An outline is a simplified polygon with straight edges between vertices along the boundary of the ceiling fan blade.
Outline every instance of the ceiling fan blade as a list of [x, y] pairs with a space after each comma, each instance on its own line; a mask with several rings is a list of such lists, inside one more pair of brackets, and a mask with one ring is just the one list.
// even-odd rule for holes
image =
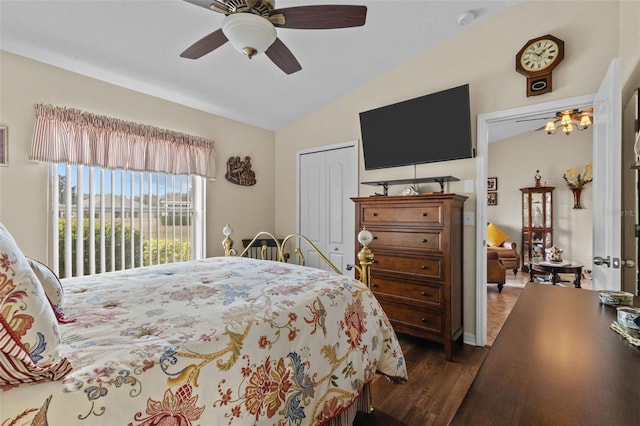
[[218, 48], [228, 41], [227, 37], [223, 34], [222, 29], [218, 29], [196, 42], [180, 54], [181, 57], [192, 59], [197, 59], [205, 55]]
[[544, 120], [557, 120], [557, 117], [553, 116], [555, 117], [544, 117], [532, 118], [516, 120], [514, 121], [518, 122], [539, 121]]
[[225, 14], [229, 12], [231, 8], [229, 6], [226, 1], [214, 0], [184, 0], [185, 2], [211, 10]]
[[291, 74], [303, 69], [292, 53], [280, 39], [276, 38], [272, 45], [264, 52], [272, 61], [278, 67], [287, 74]]
[[213, 11], [225, 14], [225, 15], [231, 11], [230, 7], [225, 3], [215, 0], [214, 2], [209, 5], [209, 9]]
[[367, 7], [356, 5], [310, 5], [285, 8], [273, 10], [270, 15], [282, 14], [285, 18], [284, 24], [273, 24], [279, 27], [297, 29], [327, 29], [355, 27], [364, 25], [366, 20]]

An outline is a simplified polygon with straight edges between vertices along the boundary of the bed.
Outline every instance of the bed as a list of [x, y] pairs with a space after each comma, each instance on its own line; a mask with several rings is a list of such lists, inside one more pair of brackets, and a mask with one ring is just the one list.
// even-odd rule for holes
[[[0, 224], [0, 292], [2, 299], [0, 346], [1, 426], [16, 425], [233, 425], [290, 425], [351, 424], [357, 409], [370, 409], [368, 386], [378, 373], [398, 385], [407, 381], [405, 361], [398, 340], [384, 312], [366, 285], [352, 278], [295, 264], [233, 256], [226, 256], [57, 280], [45, 266], [24, 257], [6, 229]], [[229, 254], [233, 254], [232, 243], [228, 235], [225, 242]], [[33, 318], [27, 330], [25, 317]]]

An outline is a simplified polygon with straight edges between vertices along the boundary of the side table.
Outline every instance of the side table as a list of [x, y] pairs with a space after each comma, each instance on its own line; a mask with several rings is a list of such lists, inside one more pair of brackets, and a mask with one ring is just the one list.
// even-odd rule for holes
[[529, 259], [529, 270], [530, 282], [533, 282], [536, 275], [546, 275], [550, 276], [551, 284], [555, 285], [560, 281], [558, 275], [560, 273], [573, 273], [575, 278], [574, 283], [575, 288], [581, 288], [581, 277], [583, 265], [572, 261], [566, 260], [561, 262], [535, 261], [533, 259]]

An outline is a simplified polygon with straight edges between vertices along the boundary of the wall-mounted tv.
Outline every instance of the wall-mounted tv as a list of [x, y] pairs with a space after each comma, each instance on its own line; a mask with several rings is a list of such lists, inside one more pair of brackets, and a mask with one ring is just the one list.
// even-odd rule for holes
[[377, 169], [467, 158], [473, 158], [471, 130], [469, 90], [469, 84], [460, 86], [359, 113], [365, 170]]

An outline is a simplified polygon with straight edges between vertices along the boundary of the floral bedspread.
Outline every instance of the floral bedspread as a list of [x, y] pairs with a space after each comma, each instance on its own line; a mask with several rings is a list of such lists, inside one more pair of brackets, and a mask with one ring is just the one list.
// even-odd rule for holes
[[62, 381], [23, 385], [3, 390], [0, 399], [1, 424], [31, 424], [55, 426], [80, 425], [264, 425], [310, 425], [321, 424], [347, 408], [378, 371], [399, 384], [406, 380], [406, 366], [401, 349], [389, 321], [371, 292], [357, 280], [315, 269], [284, 263], [234, 257], [217, 257], [204, 260], [142, 268], [63, 280], [65, 315], [77, 321], [60, 325], [63, 341], [59, 352], [71, 361], [74, 370]]

